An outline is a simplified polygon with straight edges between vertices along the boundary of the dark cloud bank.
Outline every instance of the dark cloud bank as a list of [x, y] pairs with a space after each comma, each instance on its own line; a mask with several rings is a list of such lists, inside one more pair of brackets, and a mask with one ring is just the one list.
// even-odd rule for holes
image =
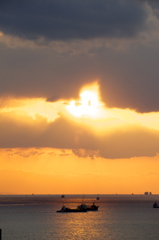
[[[96, 49], [92, 45], [90, 52], [86, 52], [82, 55], [71, 55], [72, 46], [70, 44], [68, 52], [63, 53], [61, 48], [57, 54], [52, 50], [48, 50], [41, 48], [10, 48], [0, 45], [0, 96], [6, 96], [25, 97], [30, 98], [43, 97], [51, 101], [55, 101], [61, 98], [65, 99], [78, 98], [79, 91], [84, 84], [90, 83], [98, 78], [99, 80], [102, 99], [108, 107], [131, 108], [135, 109], [140, 112], [159, 111], [159, 93], [158, 95], [159, 83], [158, 79], [159, 73], [158, 65], [159, 59], [158, 50], [159, 46], [157, 42], [156, 44], [150, 46], [142, 45], [132, 48], [126, 49], [122, 52], [102, 46]], [[91, 46], [91, 39], [100, 38], [105, 38], [105, 42], [111, 38], [117, 39], [119, 45], [121, 39], [132, 39], [139, 33], [147, 29], [146, 21], [148, 17], [148, 11], [145, 5], [148, 1], [126, 0], [38, 0], [17, 0], [13, 1], [9, 0], [2, 0], [0, 3], [0, 30], [6, 34], [19, 37], [23, 39], [30, 39], [36, 42], [40, 37], [44, 38], [45, 45], [50, 41], [58, 40], [67, 42], [78, 39], [83, 40], [90, 40], [86, 42]], [[149, 1], [158, 14], [157, 1]], [[85, 47], [81, 44], [78, 51]]]
[[144, 7], [144, 1], [130, 0], [82, 0], [78, 1], [72, 0], [23, 0], [24, 1], [18, 0], [13, 1], [9, 0], [2, 0], [0, 4], [0, 30], [6, 34], [17, 36], [22, 38], [35, 40], [41, 37], [43, 37], [49, 40], [60, 40], [83, 39], [106, 37], [131, 37], [137, 34], [144, 25], [147, 14]]

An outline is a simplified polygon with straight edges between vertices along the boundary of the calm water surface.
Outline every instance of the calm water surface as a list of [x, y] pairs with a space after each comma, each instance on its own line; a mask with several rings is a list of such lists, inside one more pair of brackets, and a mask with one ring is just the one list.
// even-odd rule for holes
[[[67, 195], [62, 200], [60, 196], [0, 196], [0, 227], [2, 230], [2, 240], [66, 240], [64, 239], [99, 240], [159, 240], [159, 209], [153, 209], [152, 205], [155, 200], [159, 200], [159, 196], [129, 195], [101, 195], [100, 200], [96, 201], [96, 196], [92, 196], [88, 195], [83, 197], [78, 195], [75, 196]], [[92, 204], [94, 202], [99, 205], [99, 211], [95, 212], [77, 213], [56, 213], [56, 210], [59, 210], [63, 204], [69, 207], [75, 207], [83, 202]]]

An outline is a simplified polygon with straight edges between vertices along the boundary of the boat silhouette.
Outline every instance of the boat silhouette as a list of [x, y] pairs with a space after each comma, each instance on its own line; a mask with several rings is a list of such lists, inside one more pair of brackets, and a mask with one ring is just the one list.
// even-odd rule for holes
[[76, 206], [78, 207], [74, 209], [63, 206], [62, 207], [61, 209], [56, 212], [81, 212], [94, 211], [98, 211], [99, 206], [98, 206], [93, 203], [92, 205], [80, 204], [82, 205]]
[[78, 208], [78, 207], [74, 209], [69, 208], [64, 206], [62, 206], [61, 210], [56, 211], [58, 212], [62, 212], [60, 213], [69, 212], [86, 212], [87, 210], [83, 208]]
[[153, 205], [153, 208], [159, 208], [159, 205], [156, 201]]

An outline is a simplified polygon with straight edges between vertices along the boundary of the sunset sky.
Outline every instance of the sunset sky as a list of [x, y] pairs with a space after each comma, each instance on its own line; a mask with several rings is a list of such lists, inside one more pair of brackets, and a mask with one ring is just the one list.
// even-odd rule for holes
[[90, 0], [15, 0], [1, 0], [0, 5], [0, 194], [104, 194], [141, 194], [147, 191], [159, 195], [159, 36], [159, 2], [154, 0]]

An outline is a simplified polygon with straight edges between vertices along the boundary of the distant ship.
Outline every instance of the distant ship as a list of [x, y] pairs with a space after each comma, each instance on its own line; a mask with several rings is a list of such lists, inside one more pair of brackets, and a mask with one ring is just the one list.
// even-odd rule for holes
[[61, 210], [56, 211], [59, 212], [81, 212], [94, 211], [98, 211], [99, 206], [97, 206], [93, 203], [91, 206], [84, 204], [80, 204], [82, 205], [77, 206], [77, 208], [73, 209], [63, 206], [62, 206]]
[[80, 208], [73, 209], [63, 206], [62, 206], [61, 210], [56, 211], [58, 212], [62, 212], [60, 213], [69, 212], [85, 212], [88, 210], [84, 209], [80, 209]]
[[159, 205], [156, 201], [153, 205], [153, 208], [159, 208]]
[[144, 195], [152, 195], [152, 192], [144, 192]]

